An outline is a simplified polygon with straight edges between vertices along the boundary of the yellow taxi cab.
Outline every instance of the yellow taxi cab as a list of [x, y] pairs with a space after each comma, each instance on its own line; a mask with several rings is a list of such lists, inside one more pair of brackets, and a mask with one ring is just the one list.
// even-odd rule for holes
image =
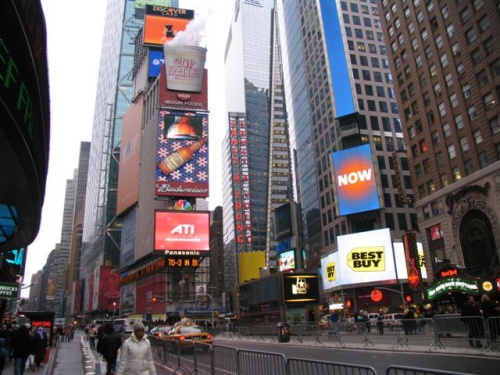
[[199, 347], [206, 351], [208, 351], [213, 341], [212, 339], [212, 335], [206, 331], [201, 326], [197, 325], [188, 319], [184, 319], [175, 324], [173, 328], [166, 334], [161, 337], [162, 340], [171, 341], [173, 347], [179, 346], [182, 351], [182, 349]]

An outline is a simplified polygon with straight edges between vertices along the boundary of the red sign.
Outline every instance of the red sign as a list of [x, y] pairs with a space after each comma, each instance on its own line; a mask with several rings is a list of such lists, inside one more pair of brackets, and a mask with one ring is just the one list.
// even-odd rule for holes
[[383, 297], [383, 293], [379, 290], [378, 289], [374, 289], [371, 293], [371, 299], [375, 302], [379, 302], [381, 301]]
[[448, 269], [446, 270], [442, 270], [440, 273], [441, 278], [451, 277], [456, 276], [458, 276], [458, 270], [456, 269]]
[[[189, 251], [209, 251], [209, 232], [210, 220], [208, 212], [199, 212], [193, 211], [189, 212], [177, 211], [155, 211], [155, 229], [154, 250], [165, 250], [180, 255], [184, 252]], [[198, 254], [188, 254], [185, 255], [198, 255]]]

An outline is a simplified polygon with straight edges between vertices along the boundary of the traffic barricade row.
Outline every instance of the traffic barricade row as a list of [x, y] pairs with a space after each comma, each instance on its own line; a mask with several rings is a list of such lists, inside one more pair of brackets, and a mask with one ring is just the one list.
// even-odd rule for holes
[[[377, 375], [376, 370], [370, 366], [307, 359], [291, 357], [287, 358], [283, 353], [266, 352], [254, 350], [241, 349], [217, 344], [211, 344], [207, 352], [205, 344], [193, 342], [190, 351], [182, 353], [179, 346], [168, 342], [169, 340], [153, 340], [153, 345], [173, 354], [173, 356], [163, 355], [170, 367], [176, 366], [174, 373], [191, 373], [213, 375], [217, 374], [236, 375], [301, 375], [305, 374], [326, 375], [334, 374], [339, 375]], [[468, 375], [463, 373], [445, 371], [423, 368], [391, 365], [385, 371], [385, 375]]]

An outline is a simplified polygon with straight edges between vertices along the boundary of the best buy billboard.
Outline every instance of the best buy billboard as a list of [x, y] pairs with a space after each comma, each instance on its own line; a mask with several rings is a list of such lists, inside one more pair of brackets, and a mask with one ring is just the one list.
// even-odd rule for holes
[[[332, 253], [321, 259], [321, 271], [323, 290], [347, 286], [378, 283], [397, 280], [406, 282], [408, 277], [407, 267], [403, 245], [399, 242], [392, 242], [389, 228], [338, 236], [338, 251]], [[422, 244], [417, 242], [419, 258], [419, 265], [423, 279], [427, 278], [423, 254]]]

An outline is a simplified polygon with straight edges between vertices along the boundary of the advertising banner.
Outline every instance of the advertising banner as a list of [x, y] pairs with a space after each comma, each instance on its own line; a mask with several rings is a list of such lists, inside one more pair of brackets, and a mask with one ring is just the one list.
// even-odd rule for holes
[[379, 199], [374, 166], [370, 144], [368, 144], [332, 153], [334, 170], [335, 188], [337, 198], [339, 214], [342, 216], [352, 214], [379, 209], [381, 208]]
[[238, 255], [239, 284], [243, 284], [243, 283], [258, 279], [260, 278], [260, 269], [266, 267], [266, 251], [252, 251], [239, 254]]
[[287, 303], [314, 303], [319, 302], [319, 287], [318, 276], [315, 274], [300, 274], [292, 273], [290, 274], [283, 274], [283, 280], [284, 302]]
[[195, 211], [188, 212], [180, 211], [155, 211], [155, 227], [154, 250], [163, 251], [167, 254], [184, 255], [193, 255], [198, 256], [202, 252], [209, 251], [209, 241], [210, 243], [209, 233], [210, 221], [209, 212]]
[[161, 46], [173, 40], [179, 31], [184, 31], [187, 25], [194, 17], [194, 11], [190, 10], [171, 7], [167, 7], [156, 5], [145, 5], [145, 12], [143, 38], [143, 44], [151, 46]]
[[143, 100], [139, 100], [130, 104], [129, 109], [123, 114], [123, 119], [120, 154], [118, 184], [117, 194], [116, 213], [119, 214], [138, 201], [139, 182], [140, 160], [141, 131], [143, 107]]
[[156, 195], [163, 196], [208, 197], [209, 192], [208, 185], [209, 178], [208, 147], [208, 114], [203, 113], [160, 110], [159, 114], [157, 136], [156, 179]]
[[[163, 50], [157, 49], [159, 50], [153, 49], [151, 48], [149, 52], [149, 64], [148, 75], [150, 78], [159, 76], [162, 70], [162, 68], [164, 61], [164, 57]], [[164, 87], [161, 85], [160, 83], [160, 87]], [[159, 89], [162, 90], [162, 88]]]

